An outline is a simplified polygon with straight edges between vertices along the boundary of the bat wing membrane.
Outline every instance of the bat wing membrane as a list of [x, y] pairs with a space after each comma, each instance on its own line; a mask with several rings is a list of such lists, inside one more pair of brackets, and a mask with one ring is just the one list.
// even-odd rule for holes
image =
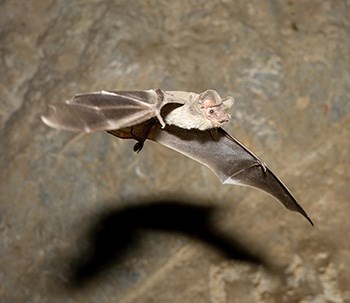
[[164, 105], [168, 103], [183, 103], [183, 102], [167, 98], [164, 101], [164, 92], [160, 90], [150, 90], [146, 91], [129, 91], [111, 92], [105, 91], [82, 94], [75, 95], [71, 100], [64, 102], [51, 105], [52, 111], [48, 117], [42, 117], [43, 122], [52, 127], [67, 130], [88, 132], [119, 129], [129, 127], [146, 121], [156, 116]]
[[295, 211], [301, 214], [313, 225], [311, 220], [287, 188], [264, 163], [242, 144], [237, 140], [220, 128], [205, 132], [196, 130], [187, 131], [173, 126], [168, 126], [164, 129], [155, 128], [148, 138], [153, 140], [185, 155], [205, 165], [213, 171], [222, 183], [244, 185], [254, 187], [266, 192], [274, 197], [290, 210]]

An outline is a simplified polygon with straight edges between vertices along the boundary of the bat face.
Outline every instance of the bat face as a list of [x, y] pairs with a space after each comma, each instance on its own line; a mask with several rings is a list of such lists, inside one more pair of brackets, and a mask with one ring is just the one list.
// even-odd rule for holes
[[228, 99], [222, 100], [218, 93], [213, 90], [208, 90], [199, 95], [198, 102], [200, 105], [200, 109], [204, 118], [208, 120], [212, 123], [213, 128], [216, 128], [222, 126], [222, 124], [230, 120], [231, 116], [227, 111], [232, 107], [233, 103], [233, 99], [229, 97]]
[[226, 114], [226, 110], [223, 104], [219, 105], [211, 105], [213, 106], [208, 105], [201, 108], [202, 113], [205, 118], [206, 119], [212, 122], [213, 128], [219, 127], [224, 123], [229, 121], [231, 117], [227, 112]]
[[[222, 99], [216, 91], [208, 90], [200, 94], [177, 91], [165, 91], [158, 90], [108, 92], [104, 91], [77, 95], [68, 101], [54, 105], [55, 111], [48, 117], [42, 117], [43, 122], [49, 126], [56, 128], [76, 131], [89, 132], [104, 130], [115, 136], [124, 139], [134, 139], [138, 142], [134, 145], [134, 151], [139, 152], [142, 148], [145, 141], [149, 139], [159, 143], [191, 158], [206, 166], [214, 172], [223, 184], [236, 184], [254, 187], [272, 195], [288, 209], [300, 213], [313, 225], [311, 220], [287, 188], [265, 164], [239, 141], [225, 132], [220, 126], [231, 118], [228, 111], [233, 106], [233, 98], [229, 97]], [[163, 108], [170, 108], [170, 111], [162, 111]]]

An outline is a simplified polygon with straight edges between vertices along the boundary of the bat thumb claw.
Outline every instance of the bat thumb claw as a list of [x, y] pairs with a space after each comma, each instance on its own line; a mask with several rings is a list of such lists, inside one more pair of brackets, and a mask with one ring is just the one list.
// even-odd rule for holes
[[42, 122], [48, 126], [53, 127], [55, 127], [55, 125], [48, 117], [41, 115], [40, 118]]
[[160, 124], [161, 124], [161, 128], [164, 129], [166, 125], [163, 119], [160, 114], [161, 113], [157, 111], [156, 113], [156, 117], [157, 117]]

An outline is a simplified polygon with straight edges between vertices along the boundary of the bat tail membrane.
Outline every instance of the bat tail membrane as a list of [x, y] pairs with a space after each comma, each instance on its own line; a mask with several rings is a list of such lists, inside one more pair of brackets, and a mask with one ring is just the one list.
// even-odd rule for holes
[[312, 226], [314, 226], [312, 221], [302, 207], [298, 203], [294, 197], [288, 189], [282, 182], [270, 169], [265, 166], [263, 167], [258, 163], [255, 165], [253, 165], [245, 169], [231, 177], [225, 180], [223, 183], [228, 184], [235, 184], [244, 185], [256, 188], [261, 190], [269, 194], [275, 198], [279, 201], [288, 209], [299, 213], [305, 217], [309, 221]]

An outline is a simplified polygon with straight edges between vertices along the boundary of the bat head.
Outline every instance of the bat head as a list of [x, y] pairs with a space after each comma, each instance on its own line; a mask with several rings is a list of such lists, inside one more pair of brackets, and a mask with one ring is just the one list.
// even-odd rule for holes
[[232, 107], [234, 101], [232, 97], [227, 97], [229, 98], [222, 99], [216, 91], [212, 90], [207, 90], [199, 95], [198, 104], [199, 102], [200, 109], [203, 115], [206, 119], [210, 121], [213, 127], [220, 127], [224, 123], [228, 121], [232, 116], [226, 112]]

